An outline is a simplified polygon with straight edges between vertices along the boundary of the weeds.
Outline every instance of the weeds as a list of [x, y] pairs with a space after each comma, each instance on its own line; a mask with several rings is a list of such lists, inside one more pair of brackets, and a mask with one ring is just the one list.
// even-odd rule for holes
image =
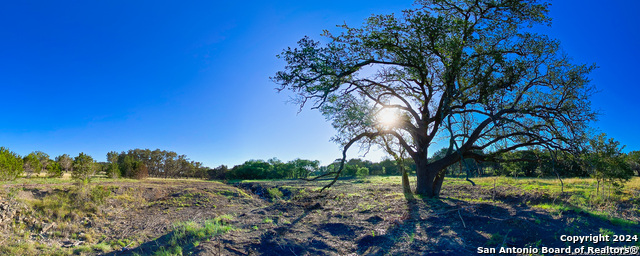
[[615, 225], [620, 226], [626, 226], [637, 225], [638, 223], [634, 221], [624, 219], [611, 216], [611, 214], [606, 212], [591, 210], [586, 209], [574, 206], [567, 205], [551, 204], [539, 204], [533, 206], [535, 207], [548, 210], [553, 214], [558, 215], [562, 215], [562, 213], [568, 211], [583, 212], [602, 220], [608, 221]]
[[280, 199], [284, 196], [282, 191], [280, 191], [280, 189], [276, 187], [272, 187], [274, 188], [268, 188], [267, 191], [270, 197], [276, 199]]
[[73, 188], [68, 191], [56, 193], [45, 197], [39, 200], [28, 200], [27, 203], [31, 204], [37, 216], [46, 221], [54, 221], [73, 220], [79, 217], [87, 216], [89, 214], [98, 212], [99, 206], [103, 204], [107, 198], [111, 195], [111, 191], [101, 186], [87, 187], [82, 186]]
[[231, 220], [231, 216], [227, 215], [223, 215], [212, 220], [207, 220], [201, 224], [191, 221], [176, 223], [172, 232], [170, 234], [166, 246], [162, 246], [152, 253], [155, 255], [183, 255], [183, 251], [191, 251], [201, 243], [199, 242], [208, 240], [217, 235], [233, 230], [232, 226], [227, 223]]

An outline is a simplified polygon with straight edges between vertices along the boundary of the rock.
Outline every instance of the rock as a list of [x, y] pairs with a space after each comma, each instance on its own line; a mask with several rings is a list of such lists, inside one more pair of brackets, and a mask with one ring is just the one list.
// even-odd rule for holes
[[74, 247], [80, 245], [84, 243], [83, 241], [78, 241], [72, 242], [74, 241], [70, 241], [66, 240], [68, 241], [63, 241], [62, 247], [68, 248], [70, 247]]
[[51, 230], [51, 228], [56, 226], [56, 223], [54, 222], [50, 223], [44, 223], [43, 226], [41, 233], [41, 234], [46, 233], [50, 228]]

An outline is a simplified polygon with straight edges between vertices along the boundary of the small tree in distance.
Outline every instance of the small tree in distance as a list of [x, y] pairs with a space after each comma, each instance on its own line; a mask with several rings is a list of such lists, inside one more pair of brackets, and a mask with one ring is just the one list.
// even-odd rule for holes
[[112, 151], [107, 153], [107, 157], [108, 165], [106, 175], [107, 173], [107, 177], [113, 178], [117, 178], [121, 176], [120, 167], [119, 169], [118, 161], [119, 153], [115, 151]]
[[62, 177], [63, 174], [62, 169], [59, 164], [58, 162], [52, 162], [48, 164], [46, 168], [48, 176], [54, 178], [58, 178]]
[[620, 145], [620, 143], [612, 138], [607, 138], [606, 134], [602, 133], [589, 140], [589, 151], [584, 155], [586, 168], [592, 170], [592, 175], [597, 181], [596, 193], [601, 192], [604, 196], [606, 185], [609, 185], [609, 192], [612, 192], [612, 187], [617, 190], [623, 186], [624, 182], [628, 181], [633, 176], [633, 172], [628, 164], [622, 151], [624, 147]]
[[43, 171], [47, 171], [48, 170], [47, 168], [49, 164], [51, 161], [48, 154], [44, 152], [40, 151], [34, 151], [35, 155], [40, 163], [40, 170], [37, 171], [38, 175], [39, 174]]
[[69, 172], [72, 170], [73, 164], [73, 160], [68, 154], [64, 154], [56, 157], [56, 161], [60, 166], [63, 172]]
[[23, 164], [23, 159], [17, 154], [4, 147], [0, 147], [0, 180], [14, 180], [22, 174], [24, 169]]
[[631, 151], [627, 156], [627, 162], [632, 171], [636, 172], [636, 176], [640, 176], [640, 151]]
[[81, 152], [78, 156], [74, 158], [73, 165], [72, 178], [77, 180], [85, 184], [89, 183], [92, 177], [95, 173], [96, 168], [95, 167], [95, 162], [92, 157]]
[[34, 174], [39, 175], [41, 171], [42, 165], [42, 164], [39, 159], [37, 153], [33, 152], [25, 156], [23, 160], [24, 168], [25, 171], [29, 177]]

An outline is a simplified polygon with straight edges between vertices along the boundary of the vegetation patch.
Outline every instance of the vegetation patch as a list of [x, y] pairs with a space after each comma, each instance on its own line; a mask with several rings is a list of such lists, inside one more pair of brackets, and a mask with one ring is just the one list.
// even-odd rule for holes
[[184, 251], [191, 251], [203, 241], [206, 241], [217, 235], [225, 233], [234, 229], [231, 225], [227, 222], [232, 219], [228, 214], [211, 220], [207, 220], [200, 224], [192, 221], [182, 222], [175, 224], [172, 232], [166, 238], [166, 244], [159, 246], [156, 250], [152, 251], [152, 255], [182, 255]]

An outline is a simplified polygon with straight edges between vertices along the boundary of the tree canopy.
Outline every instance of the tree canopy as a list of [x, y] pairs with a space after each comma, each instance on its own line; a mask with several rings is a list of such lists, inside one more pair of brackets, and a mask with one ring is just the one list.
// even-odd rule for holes
[[[439, 196], [446, 168], [465, 158], [481, 161], [500, 160], [500, 154], [518, 149], [539, 147], [572, 150], [584, 141], [587, 123], [595, 119], [595, 113], [591, 110], [589, 98], [593, 91], [588, 75], [596, 66], [572, 64], [569, 57], [561, 52], [558, 41], [529, 30], [534, 25], [549, 25], [548, 3], [532, 0], [419, 0], [415, 9], [402, 11], [402, 15], [373, 15], [360, 28], [342, 24], [340, 34], [324, 30], [325, 44], [305, 36], [300, 40], [297, 47], [285, 49], [278, 57], [286, 62], [286, 66], [271, 79], [279, 85], [278, 89], [292, 91], [301, 109], [308, 104], [321, 111], [337, 130], [334, 140], [343, 146], [343, 165], [346, 158], [346, 152], [354, 143], [366, 148], [386, 140], [397, 144], [415, 161], [417, 180], [416, 192], [428, 196]], [[431, 146], [441, 139], [449, 143], [443, 156], [437, 160], [429, 161], [428, 154]], [[397, 118], [392, 123], [382, 119], [385, 111], [392, 111]], [[336, 179], [343, 167], [336, 171]]]
[[96, 164], [93, 158], [90, 156], [81, 152], [76, 158], [75, 156], [73, 163], [72, 178], [77, 180], [82, 183], [86, 184], [90, 182], [91, 178], [96, 172]]
[[608, 183], [617, 187], [622, 185], [623, 182], [629, 180], [633, 175], [633, 171], [622, 152], [623, 146], [612, 138], [607, 138], [606, 134], [602, 133], [589, 140], [587, 152], [583, 155], [585, 168], [591, 172], [593, 177], [598, 181], [598, 185], [597, 189], [600, 189], [600, 185], [604, 185]]
[[23, 167], [23, 159], [16, 153], [4, 147], [0, 147], [0, 180], [4, 181], [5, 180], [14, 180], [21, 175], [24, 170]]

